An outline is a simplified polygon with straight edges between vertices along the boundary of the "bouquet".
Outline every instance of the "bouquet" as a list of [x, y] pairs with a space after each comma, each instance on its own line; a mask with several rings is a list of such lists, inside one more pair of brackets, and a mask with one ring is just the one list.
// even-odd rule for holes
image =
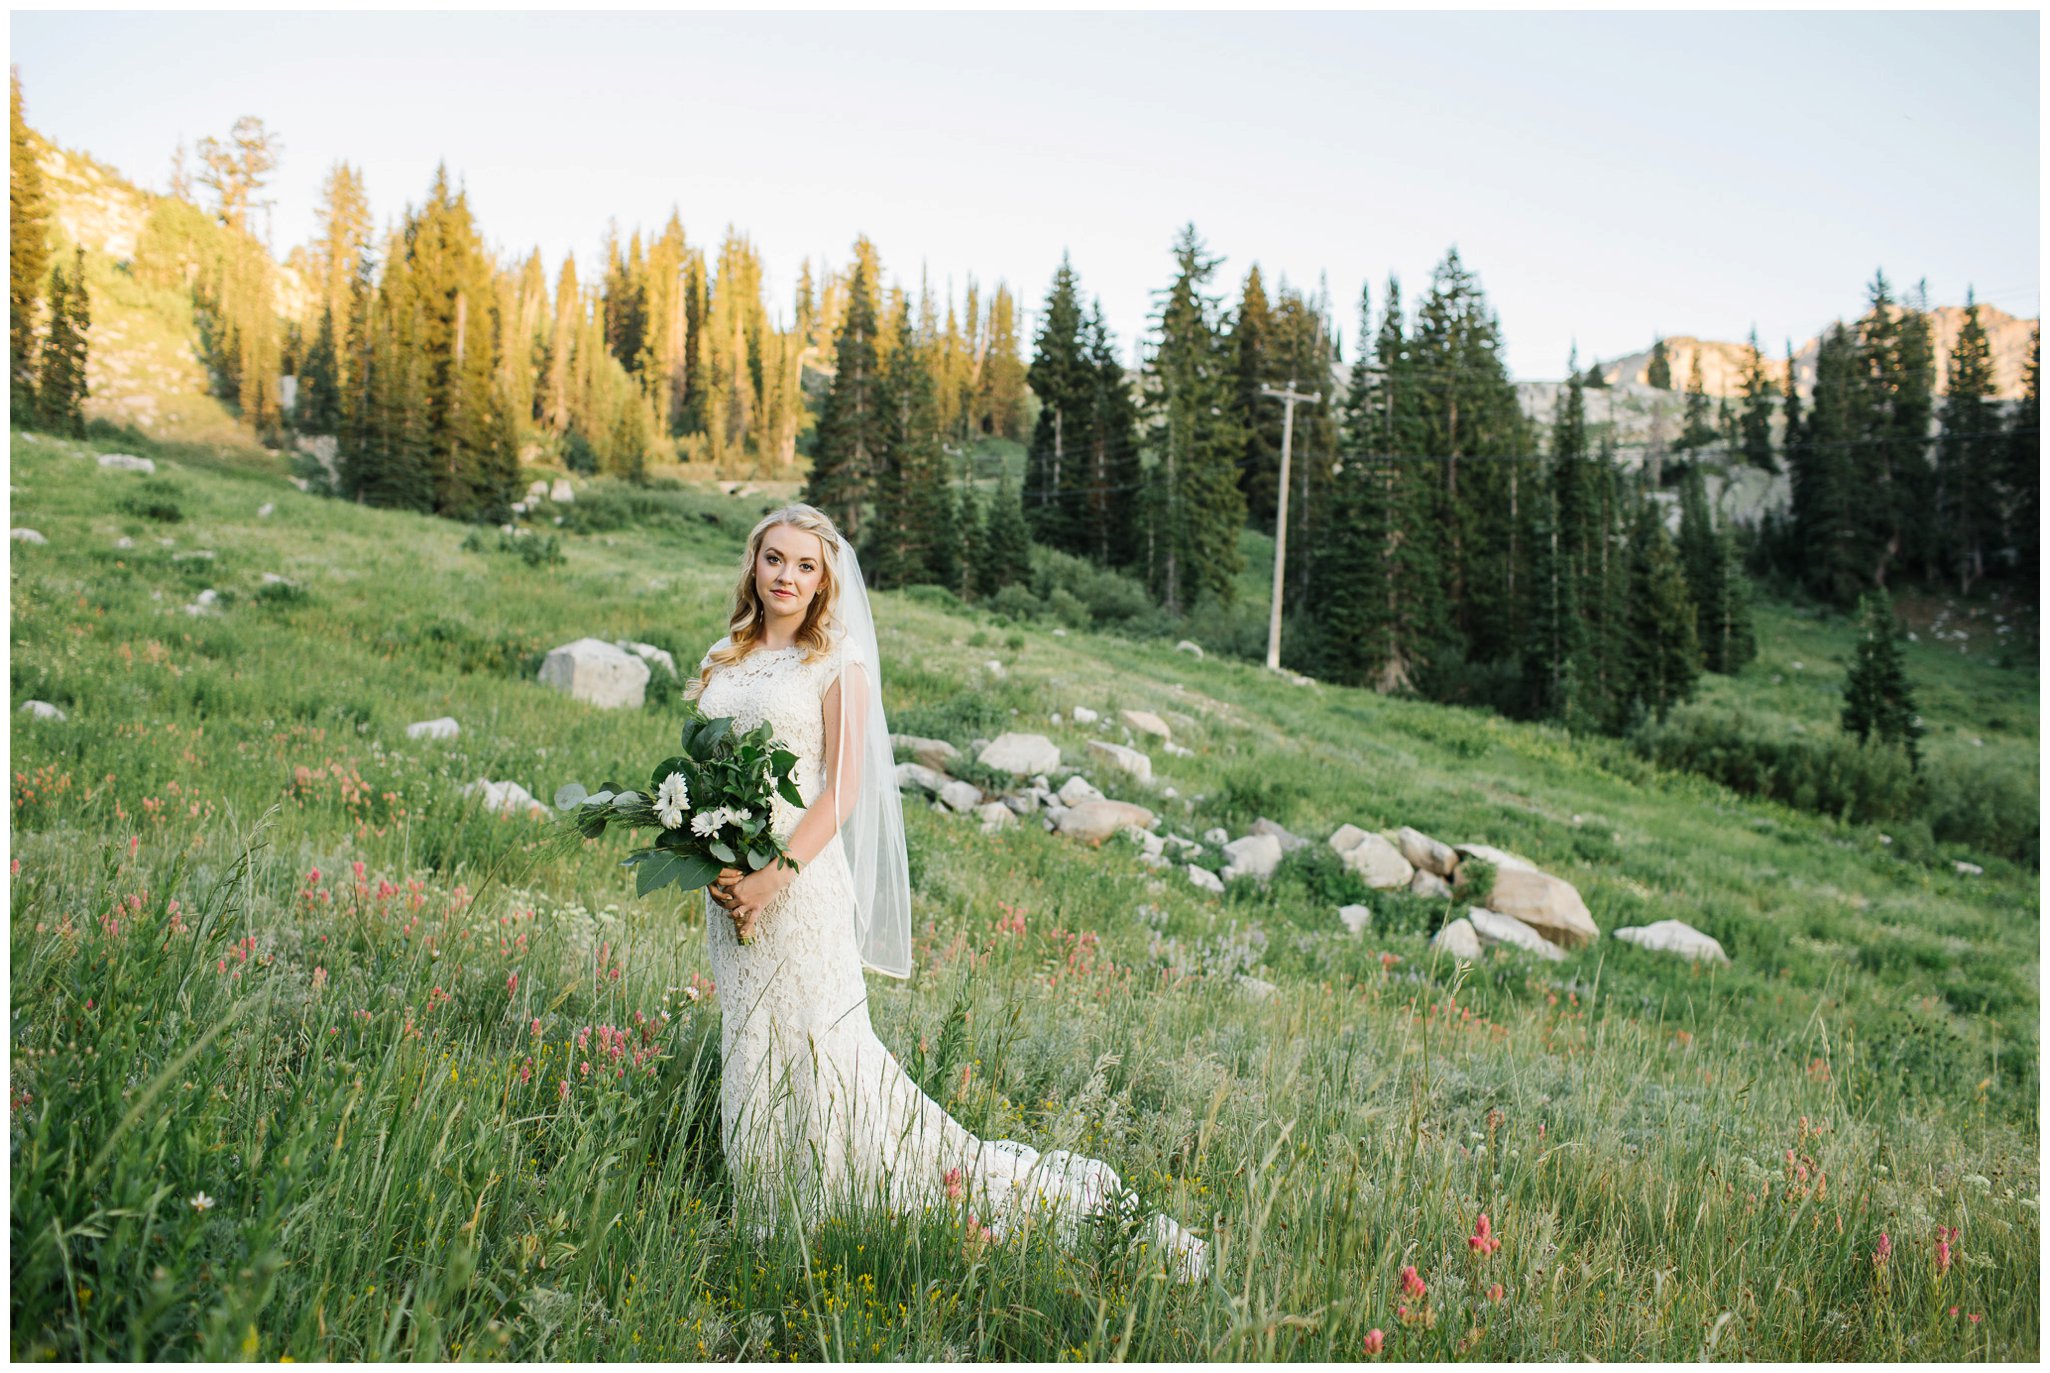
[[791, 774], [798, 760], [794, 752], [774, 741], [768, 722], [736, 735], [731, 717], [708, 718], [692, 703], [682, 728], [679, 753], [654, 766], [650, 791], [631, 790], [609, 782], [594, 794], [575, 782], [558, 789], [554, 801], [578, 836], [597, 839], [610, 823], [657, 830], [652, 844], [631, 851], [622, 864], [636, 869], [636, 893], [641, 896], [672, 884], [685, 893], [708, 886], [725, 867], [754, 872], [778, 861], [798, 867], [772, 829], [772, 797], [779, 795], [793, 806], [804, 804]]

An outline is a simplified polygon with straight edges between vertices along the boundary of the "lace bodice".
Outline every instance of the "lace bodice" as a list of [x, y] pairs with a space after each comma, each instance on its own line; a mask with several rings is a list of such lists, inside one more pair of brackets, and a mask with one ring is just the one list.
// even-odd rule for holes
[[[701, 661], [700, 673], [710, 672], [698, 704], [708, 717], [731, 716], [741, 732], [768, 720], [776, 739], [799, 757], [794, 777], [807, 806], [815, 799], [824, 781], [824, 698], [841, 673], [844, 655], [837, 647], [807, 663], [799, 647], [756, 650], [737, 663], [712, 667], [710, 651]], [[803, 811], [778, 797], [774, 801], [774, 829], [786, 839]], [[723, 637], [713, 649], [727, 647], [731, 639]]]

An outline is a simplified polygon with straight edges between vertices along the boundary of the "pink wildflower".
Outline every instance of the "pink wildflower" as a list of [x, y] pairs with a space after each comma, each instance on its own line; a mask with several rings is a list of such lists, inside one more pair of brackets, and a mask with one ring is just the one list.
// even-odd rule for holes
[[1498, 1302], [1502, 1300], [1504, 1295], [1504, 1289], [1502, 1284], [1498, 1282], [1488, 1288], [1486, 1295], [1489, 1301]]
[[328, 974], [324, 966], [317, 966], [312, 975], [312, 985], [314, 989], [318, 990], [324, 987], [328, 979]]
[[1880, 1232], [1877, 1245], [1871, 1260], [1876, 1267], [1883, 1267], [1889, 1260], [1892, 1247], [1889, 1236], [1886, 1232]]
[[1427, 1287], [1414, 1266], [1406, 1264], [1401, 1271], [1401, 1285], [1404, 1294], [1411, 1298], [1421, 1300], [1427, 1293]]
[[961, 1169], [957, 1167], [947, 1171], [943, 1178], [947, 1197], [952, 1200], [959, 1200], [964, 1194], [964, 1183]]
[[537, 1016], [531, 1020], [530, 1027], [530, 1033], [534, 1035], [539, 1035], [542, 1031], [542, 1027], [541, 1022]]
[[1366, 1356], [1377, 1356], [1382, 1352], [1385, 1342], [1384, 1332], [1379, 1328], [1375, 1328], [1366, 1333], [1363, 1340], [1363, 1349]]
[[309, 886], [318, 885], [322, 879], [321, 871], [316, 867], [309, 871], [307, 882]]
[[1976, 1325], [1980, 1323], [1983, 1316], [1979, 1313], [1970, 1313], [1967, 1318], [1972, 1324]]
[[1952, 1261], [1951, 1249], [1947, 1240], [1939, 1240], [1936, 1247], [1937, 1272], [1941, 1273], [1946, 1272], [1951, 1265]]
[[1501, 1241], [1493, 1236], [1489, 1217], [1482, 1212], [1477, 1218], [1474, 1234], [1468, 1237], [1469, 1248], [1485, 1257], [1500, 1249]]
[[509, 974], [507, 979], [506, 988], [508, 995], [514, 994], [516, 990], [518, 981], [518, 975], [516, 971]]
[[569, 1096], [571, 1088], [567, 1079], [559, 1080], [558, 1089], [558, 1100], [565, 1100]]

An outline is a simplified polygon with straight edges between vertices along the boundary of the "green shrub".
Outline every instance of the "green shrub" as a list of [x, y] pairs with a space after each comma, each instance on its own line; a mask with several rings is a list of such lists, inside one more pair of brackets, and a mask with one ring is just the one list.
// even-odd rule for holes
[[1045, 611], [1045, 605], [1029, 588], [1019, 582], [1002, 588], [985, 602], [988, 609], [999, 616], [1011, 621], [1030, 621], [1038, 619]]
[[164, 524], [179, 523], [185, 518], [180, 502], [185, 493], [176, 484], [152, 480], [146, 480], [121, 498], [119, 506], [124, 512]]

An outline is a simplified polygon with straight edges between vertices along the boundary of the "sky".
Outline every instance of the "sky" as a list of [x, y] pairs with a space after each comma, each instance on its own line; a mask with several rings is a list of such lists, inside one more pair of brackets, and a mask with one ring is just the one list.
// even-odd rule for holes
[[1755, 326], [1769, 354], [1860, 311], [1875, 268], [1902, 284], [1925, 278], [1933, 305], [1978, 298], [2022, 317], [2039, 312], [2039, 17], [2035, 12], [1301, 13], [37, 13], [12, 11], [9, 38], [32, 126], [161, 191], [176, 148], [256, 114], [283, 140], [271, 229], [276, 252], [312, 238], [321, 182], [337, 159], [361, 168], [380, 224], [424, 200], [439, 162], [464, 186], [489, 244], [510, 257], [539, 248], [551, 279], [566, 252], [589, 281], [608, 223], [655, 232], [676, 208], [690, 240], [712, 252], [732, 225], [762, 252], [771, 307], [787, 318], [802, 260], [844, 265], [862, 232], [905, 286], [1008, 282], [1031, 320], [1065, 251], [1129, 357], [1172, 274], [1173, 238], [1189, 222], [1222, 260], [1210, 291], [1235, 301], [1248, 268], [1311, 290], [1324, 281], [1350, 358], [1365, 283], [1377, 317], [1391, 272], [1412, 305], [1450, 246], [1478, 276], [1500, 318], [1518, 379], [1559, 378], [1575, 346], [1582, 364], [1644, 349], [1658, 333], [1741, 341]]

